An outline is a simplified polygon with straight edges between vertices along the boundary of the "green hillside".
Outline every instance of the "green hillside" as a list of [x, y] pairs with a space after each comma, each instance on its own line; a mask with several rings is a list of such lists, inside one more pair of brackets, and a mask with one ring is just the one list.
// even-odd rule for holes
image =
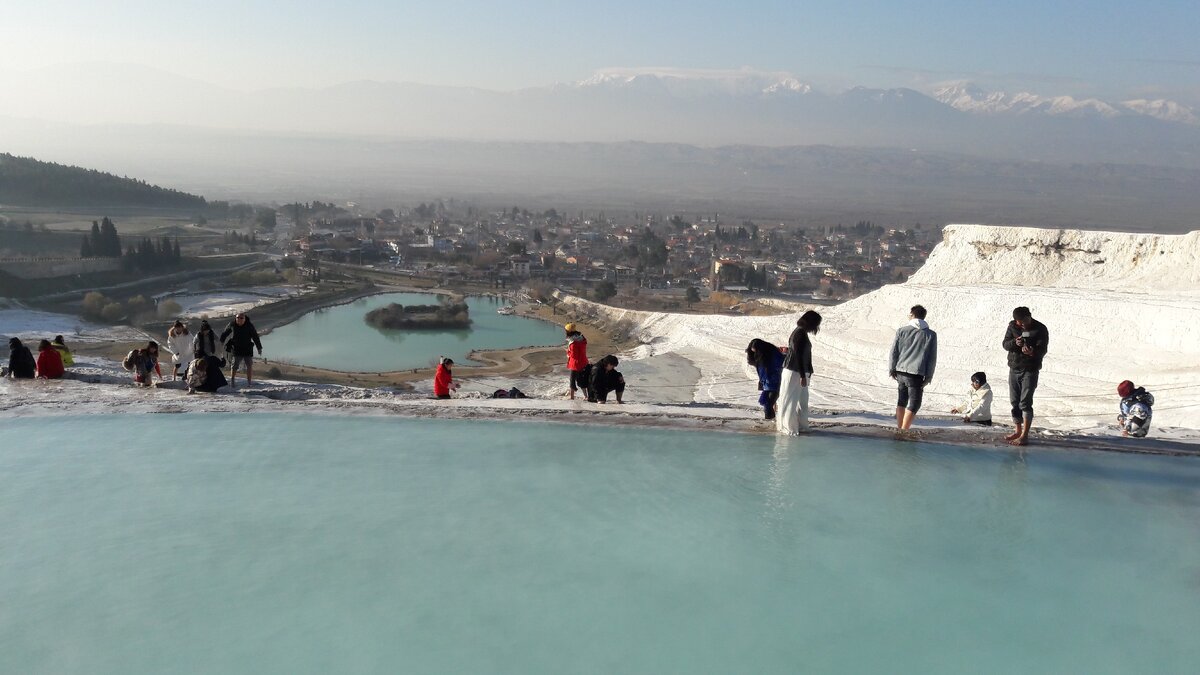
[[121, 177], [95, 170], [40, 161], [0, 152], [0, 204], [20, 206], [73, 207], [108, 206], [117, 207], [203, 208], [206, 203], [203, 197], [150, 184], [140, 180]]

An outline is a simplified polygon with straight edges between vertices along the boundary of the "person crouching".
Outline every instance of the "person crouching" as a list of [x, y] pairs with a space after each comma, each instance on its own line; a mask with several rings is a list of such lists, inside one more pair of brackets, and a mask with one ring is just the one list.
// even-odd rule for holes
[[774, 420], [776, 403], [779, 396], [784, 357], [778, 347], [767, 341], [757, 338], [752, 340], [746, 350], [748, 364], [755, 367], [759, 379], [758, 388], [760, 392], [759, 403], [763, 408], [765, 420]]
[[451, 391], [458, 390], [459, 384], [452, 379], [452, 372], [453, 360], [445, 357], [441, 357], [435, 373], [433, 390], [435, 398], [440, 399], [451, 399]]
[[622, 374], [615, 369], [619, 364], [618, 358], [613, 355], [607, 355], [598, 361], [592, 369], [590, 387], [591, 401], [603, 404], [607, 402], [607, 395], [611, 392], [615, 393], [616, 403], [622, 404], [625, 384]]
[[1148, 434], [1154, 401], [1153, 395], [1141, 387], [1136, 387], [1131, 381], [1125, 380], [1118, 385], [1118, 394], [1122, 397], [1119, 406], [1118, 424], [1122, 430], [1122, 436], [1142, 438]]

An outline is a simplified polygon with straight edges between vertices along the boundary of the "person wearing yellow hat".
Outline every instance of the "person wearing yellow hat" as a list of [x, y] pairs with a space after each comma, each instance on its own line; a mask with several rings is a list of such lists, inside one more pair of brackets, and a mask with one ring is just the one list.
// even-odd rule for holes
[[586, 399], [591, 399], [588, 371], [589, 363], [587, 355], [587, 340], [576, 328], [576, 324], [572, 322], [564, 326], [567, 343], [566, 349], [567, 357], [567, 367], [569, 371], [569, 399], [574, 400], [577, 389], [582, 389]]

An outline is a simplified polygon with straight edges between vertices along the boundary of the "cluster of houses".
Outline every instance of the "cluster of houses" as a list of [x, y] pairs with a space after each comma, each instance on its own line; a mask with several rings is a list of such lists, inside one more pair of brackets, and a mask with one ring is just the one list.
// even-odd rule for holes
[[344, 215], [334, 218], [310, 218], [292, 227], [291, 253], [306, 260], [384, 266], [407, 274], [507, 284], [542, 278], [564, 287], [585, 287], [606, 281], [618, 287], [661, 289], [694, 287], [720, 290], [845, 298], [906, 278], [921, 264], [940, 235], [940, 228], [885, 228], [861, 222], [854, 226], [765, 226], [746, 221], [727, 227], [717, 215], [688, 219], [682, 216], [566, 217], [553, 210], [535, 214], [517, 208], [488, 214], [457, 213], [440, 206], [405, 212], [385, 211], [376, 216]]

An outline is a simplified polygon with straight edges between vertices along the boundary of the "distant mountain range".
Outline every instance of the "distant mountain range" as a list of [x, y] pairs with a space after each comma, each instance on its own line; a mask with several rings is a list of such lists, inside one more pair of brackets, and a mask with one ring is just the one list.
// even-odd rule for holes
[[654, 69], [604, 70], [583, 81], [507, 92], [405, 83], [361, 81], [321, 88], [282, 88], [245, 92], [225, 88], [143, 67], [114, 64], [85, 64], [24, 72], [0, 71], [0, 91], [5, 91], [5, 115], [23, 119], [88, 124], [175, 125], [272, 133], [371, 136], [395, 139], [445, 139], [507, 141], [592, 142], [646, 141], [710, 146], [745, 144], [779, 147], [818, 144], [960, 152], [1001, 159], [1062, 162], [1107, 162], [1200, 168], [1200, 121], [1193, 108], [1168, 100], [1103, 101], [1096, 99], [987, 91], [967, 83], [944, 87], [928, 94], [911, 89], [875, 89], [860, 87], [834, 93], [823, 92], [786, 73], [725, 72]]

